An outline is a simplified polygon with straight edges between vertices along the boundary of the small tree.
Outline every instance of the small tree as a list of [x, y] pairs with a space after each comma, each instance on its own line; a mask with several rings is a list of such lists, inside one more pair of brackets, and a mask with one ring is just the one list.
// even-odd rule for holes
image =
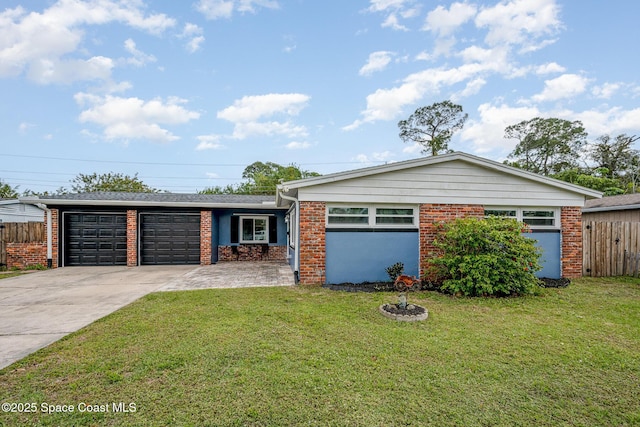
[[463, 113], [462, 107], [449, 101], [444, 101], [427, 106], [418, 108], [407, 120], [401, 120], [398, 124], [400, 131], [399, 135], [403, 142], [417, 142], [425, 148], [421, 151], [424, 155], [430, 152], [433, 157], [440, 153], [449, 151], [448, 145], [452, 137], [455, 132], [462, 129], [468, 116], [467, 114]]
[[533, 291], [539, 282], [534, 273], [542, 268], [538, 262], [542, 251], [534, 245], [534, 241], [521, 234], [526, 225], [513, 219], [491, 217], [486, 219], [470, 218], [457, 219], [451, 222], [440, 224], [439, 233], [433, 244], [437, 249], [435, 256], [430, 261], [430, 275], [435, 277], [440, 284], [440, 290], [449, 293], [470, 296], [499, 296], [527, 294]]
[[156, 193], [160, 191], [145, 184], [137, 177], [137, 172], [133, 177], [119, 173], [115, 173], [99, 174], [95, 173], [88, 175], [80, 173], [72, 181], [72, 191], [81, 193], [106, 191], [121, 192]]
[[0, 199], [13, 199], [18, 197], [18, 187], [13, 187], [7, 183], [6, 183], [1, 180], [0, 181]]

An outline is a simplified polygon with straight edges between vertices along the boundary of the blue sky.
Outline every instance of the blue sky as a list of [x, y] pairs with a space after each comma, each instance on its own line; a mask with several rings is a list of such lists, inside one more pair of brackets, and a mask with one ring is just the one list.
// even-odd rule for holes
[[640, 3], [626, 0], [491, 0], [467, 1], [365, 0], [336, 1], [290, 0], [98, 0], [22, 1], [4, 0], [0, 12], [0, 178], [20, 190], [54, 191], [80, 173], [136, 173], [145, 183], [162, 190], [191, 193], [206, 187], [240, 182], [243, 168], [256, 160], [298, 165], [323, 174], [422, 156], [419, 147], [404, 144], [398, 137], [397, 121], [408, 117], [416, 108], [449, 99], [462, 105], [469, 118], [463, 130], [455, 135], [450, 148], [501, 161], [515, 147], [515, 141], [504, 139], [504, 127], [539, 116], [583, 121], [592, 141], [602, 135], [640, 132], [640, 83], [637, 77]]

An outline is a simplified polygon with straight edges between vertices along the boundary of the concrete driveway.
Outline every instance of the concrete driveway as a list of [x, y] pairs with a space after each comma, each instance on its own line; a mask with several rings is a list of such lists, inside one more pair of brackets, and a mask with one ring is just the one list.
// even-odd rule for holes
[[111, 313], [151, 292], [219, 288], [263, 286], [289, 286], [294, 284], [293, 273], [286, 262], [228, 262], [204, 267], [196, 266], [146, 266], [129, 268], [113, 266], [107, 267], [68, 267], [36, 272], [0, 280], [0, 369]]
[[145, 266], [132, 268], [122, 267], [68, 267], [45, 271], [36, 272], [0, 280], [0, 369], [20, 359], [101, 318], [199, 267], [197, 266]]

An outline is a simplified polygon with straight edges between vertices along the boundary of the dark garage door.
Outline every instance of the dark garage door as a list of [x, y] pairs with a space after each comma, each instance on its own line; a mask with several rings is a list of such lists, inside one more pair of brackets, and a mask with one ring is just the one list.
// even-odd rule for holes
[[64, 266], [91, 266], [114, 265], [127, 265], [126, 214], [104, 213], [74, 213], [66, 212], [64, 216], [65, 235], [64, 254]]
[[140, 214], [141, 254], [141, 264], [145, 265], [172, 264], [200, 264], [200, 213], [196, 214]]

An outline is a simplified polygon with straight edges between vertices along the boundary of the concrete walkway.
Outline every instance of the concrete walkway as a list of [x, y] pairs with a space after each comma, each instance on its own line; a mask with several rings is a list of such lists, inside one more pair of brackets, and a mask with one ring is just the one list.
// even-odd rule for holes
[[196, 289], [229, 288], [256, 287], [283, 286], [291, 286], [295, 284], [292, 270], [286, 262], [268, 261], [258, 261], [256, 262], [221, 262], [213, 265], [200, 267], [188, 273], [181, 277], [175, 278], [160, 288], [159, 291], [191, 290]]
[[0, 369], [115, 311], [149, 293], [161, 290], [180, 290], [235, 287], [293, 285], [293, 275], [287, 263], [255, 262], [233, 262], [204, 267], [192, 266], [95, 267], [68, 267], [32, 273], [0, 280]]

